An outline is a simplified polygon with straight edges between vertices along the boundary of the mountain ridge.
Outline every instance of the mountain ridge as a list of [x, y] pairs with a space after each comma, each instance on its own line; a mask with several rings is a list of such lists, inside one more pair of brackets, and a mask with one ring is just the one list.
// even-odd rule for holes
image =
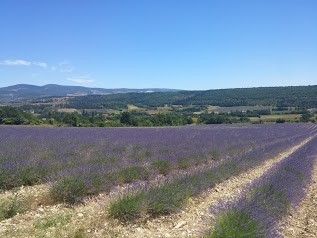
[[158, 92], [174, 92], [181, 91], [177, 89], [157, 88], [131, 89], [129, 88], [114, 88], [110, 89], [102, 88], [93, 88], [81, 86], [70, 86], [54, 84], [48, 84], [41, 86], [29, 84], [18, 84], [14, 85], [0, 88], [0, 102], [9, 102], [22, 101], [39, 98], [47, 97], [51, 97], [72, 96], [99, 95], [104, 95], [118, 93], [126, 93], [133, 92], [137, 93]]

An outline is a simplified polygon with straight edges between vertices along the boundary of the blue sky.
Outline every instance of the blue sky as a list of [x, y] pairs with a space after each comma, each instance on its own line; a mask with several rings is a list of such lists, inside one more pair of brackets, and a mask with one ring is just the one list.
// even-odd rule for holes
[[65, 85], [80, 85], [90, 87], [117, 88], [147, 88], [151, 87], [202, 90], [224, 88], [305, 85], [317, 85], [317, 0], [155, 0], [56, 0], [52, 1], [34, 0], [0, 0], [0, 87], [22, 83], [41, 85], [51, 83]]

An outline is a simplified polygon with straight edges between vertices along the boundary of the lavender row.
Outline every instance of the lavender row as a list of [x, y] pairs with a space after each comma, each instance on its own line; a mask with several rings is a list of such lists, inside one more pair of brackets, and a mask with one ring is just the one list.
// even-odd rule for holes
[[295, 133], [307, 134], [311, 129], [304, 125], [292, 125], [287, 128], [270, 126], [260, 127], [231, 126], [199, 127], [151, 128], [117, 128], [111, 129], [79, 128], [52, 128], [30, 127], [1, 127], [0, 144], [0, 159], [2, 171], [0, 181], [0, 188], [24, 185], [31, 185], [49, 177], [64, 177], [68, 174], [81, 174], [85, 171], [101, 171], [105, 174], [130, 165], [145, 165], [157, 160], [170, 162], [173, 168], [186, 167], [193, 162], [209, 160], [215, 151], [223, 157], [238, 153], [243, 148], [249, 149], [257, 146], [257, 142], [264, 143], [273, 139], [287, 137]]
[[129, 220], [146, 216], [156, 216], [176, 212], [183, 207], [188, 198], [198, 195], [203, 191], [214, 186], [219, 183], [233, 176], [235, 176], [251, 168], [259, 165], [264, 161], [275, 156], [281, 152], [300, 143], [306, 137], [298, 136], [292, 139], [277, 142], [259, 146], [255, 149], [250, 151], [242, 156], [235, 156], [223, 161], [206, 166], [198, 171], [189, 171], [187, 174], [178, 176], [169, 176], [167, 180], [153, 185], [145, 186], [136, 183], [126, 192], [118, 196], [112, 203], [109, 209], [109, 213], [115, 217], [124, 220]]
[[217, 214], [216, 223], [209, 235], [207, 237], [213, 238], [220, 237], [280, 237], [278, 223], [287, 213], [290, 207], [296, 207], [305, 195], [305, 191], [311, 182], [312, 170], [317, 161], [317, 136], [301, 148], [296, 151], [277, 165], [273, 167], [270, 171], [247, 187], [245, 189], [244, 194], [239, 200], [224, 202], [215, 207], [211, 207], [211, 212]]
[[[109, 191], [113, 188], [115, 184], [126, 183], [143, 180], [147, 180], [151, 177], [154, 177], [156, 170], [158, 170], [165, 175], [167, 175], [171, 165], [163, 162], [168, 162], [170, 161], [155, 160], [148, 166], [143, 167], [134, 165], [115, 170], [107, 170], [102, 171], [96, 164], [94, 168], [80, 167], [66, 172], [61, 176], [62, 173], [59, 173], [59, 177], [53, 180], [55, 181], [52, 185], [52, 194], [55, 199], [70, 203], [75, 203], [79, 201], [88, 194], [95, 194], [101, 191]], [[247, 169], [255, 166], [261, 163], [262, 161], [270, 158], [278, 153], [283, 151], [297, 144], [306, 138], [308, 135], [299, 135], [288, 139], [272, 141], [258, 146], [243, 153], [239, 153], [223, 160], [217, 160], [208, 165], [198, 167], [199, 174], [204, 169], [209, 169], [209, 165], [214, 167], [217, 166], [217, 171], [227, 170], [224, 177], [229, 177], [229, 172], [228, 168], [231, 167], [231, 171], [230, 176], [235, 175]], [[187, 174], [197, 173], [195, 165], [188, 170], [186, 170]], [[172, 181], [178, 173], [174, 172], [166, 179]], [[204, 188], [204, 186], [200, 186], [200, 190]], [[140, 183], [136, 182], [137, 187]], [[194, 161], [196, 166], [197, 161]], [[216, 184], [217, 180], [214, 181]]]
[[309, 136], [314, 130], [305, 124], [294, 124], [285, 126], [266, 125], [258, 126], [207, 126], [160, 128], [113, 128], [109, 129], [93, 128], [53, 128], [31, 127], [0, 127], [0, 188], [10, 188], [22, 185], [29, 185], [51, 181], [53, 186], [53, 193], [59, 198], [69, 202], [74, 202], [81, 199], [83, 195], [92, 194], [109, 190], [116, 184], [133, 182], [135, 180], [145, 180], [155, 177], [157, 173], [168, 175], [171, 171], [181, 169], [189, 169], [193, 166], [221, 158], [228, 159], [248, 154], [265, 146], [288, 140], [300, 139]]

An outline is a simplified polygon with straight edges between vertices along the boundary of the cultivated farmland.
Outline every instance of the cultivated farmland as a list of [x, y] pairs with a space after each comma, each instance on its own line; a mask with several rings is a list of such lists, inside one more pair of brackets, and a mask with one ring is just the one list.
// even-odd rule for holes
[[317, 128], [315, 124], [299, 124], [230, 125], [223, 125], [145, 128], [65, 128], [9, 126], [0, 127], [0, 237], [280, 237], [307, 237], [316, 235], [316, 217], [311, 211], [316, 204], [312, 202], [316, 190]]

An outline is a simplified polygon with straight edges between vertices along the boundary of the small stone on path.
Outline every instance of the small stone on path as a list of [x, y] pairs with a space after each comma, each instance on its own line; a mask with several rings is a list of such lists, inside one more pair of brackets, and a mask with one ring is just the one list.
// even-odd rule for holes
[[180, 221], [174, 228], [174, 229], [178, 229], [182, 227], [188, 223], [185, 221]]

